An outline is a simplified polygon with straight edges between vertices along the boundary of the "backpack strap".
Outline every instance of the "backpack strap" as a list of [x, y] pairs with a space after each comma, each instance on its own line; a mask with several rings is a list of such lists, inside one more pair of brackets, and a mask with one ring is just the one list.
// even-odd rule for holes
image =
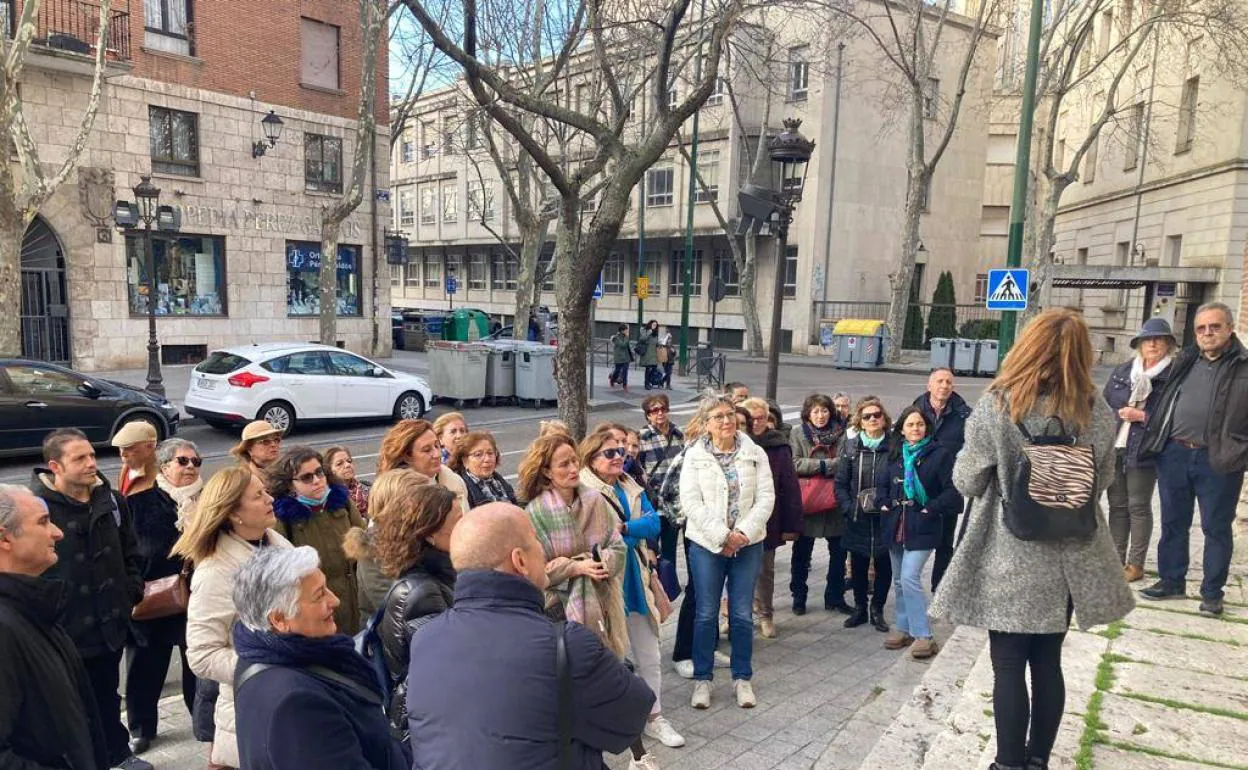
[[236, 670], [234, 678], [233, 687], [236, 695], [241, 690], [242, 686], [263, 671], [273, 667], [271, 664], [258, 663], [251, 663], [244, 667]]
[[556, 658], [558, 677], [558, 730], [559, 734], [558, 765], [559, 770], [572, 770], [572, 685], [571, 671], [566, 648], [566, 620], [554, 624], [556, 635]]

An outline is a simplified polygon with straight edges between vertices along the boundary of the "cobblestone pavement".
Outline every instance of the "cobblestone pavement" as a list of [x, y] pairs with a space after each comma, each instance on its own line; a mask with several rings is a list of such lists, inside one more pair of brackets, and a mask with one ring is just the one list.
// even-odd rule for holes
[[[711, 709], [698, 712], [689, 706], [693, 682], [681, 678], [670, 668], [670, 653], [675, 631], [674, 616], [663, 628], [664, 656], [663, 704], [665, 717], [688, 739], [685, 748], [671, 749], [647, 741], [663, 768], [694, 770], [724, 767], [745, 770], [769, 768], [810, 769], [831, 745], [846, 767], [856, 768], [906, 701], [928, 666], [882, 648], [883, 635], [867, 625], [851, 630], [842, 627], [845, 616], [824, 611], [817, 597], [822, 597], [823, 581], [812, 577], [826, 573], [827, 553], [818, 549], [812, 574], [810, 611], [803, 617], [792, 616], [788, 591], [789, 547], [778, 552], [776, 604], [777, 638], [768, 640], [755, 636], [754, 667], [758, 706], [747, 710], [736, 707], [727, 670], [717, 670]], [[159, 770], [202, 770], [206, 745], [194, 742], [184, 706], [170, 684], [160, 706], [161, 720], [158, 738], [144, 757]], [[606, 758], [611, 770], [626, 770], [627, 756]], [[855, 735], [844, 735], [846, 724], [857, 715]], [[937, 628], [938, 639], [948, 636]]]

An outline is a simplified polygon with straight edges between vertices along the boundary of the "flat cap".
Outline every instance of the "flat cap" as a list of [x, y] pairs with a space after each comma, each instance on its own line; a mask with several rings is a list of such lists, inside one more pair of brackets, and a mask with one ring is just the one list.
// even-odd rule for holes
[[115, 435], [111, 441], [112, 446], [120, 449], [147, 442], [155, 442], [159, 439], [155, 428], [151, 423], [141, 420], [127, 422]]

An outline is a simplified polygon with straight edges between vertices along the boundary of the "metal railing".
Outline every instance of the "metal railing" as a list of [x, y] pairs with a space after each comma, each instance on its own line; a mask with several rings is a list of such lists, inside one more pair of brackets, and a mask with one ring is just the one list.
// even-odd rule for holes
[[[36, 18], [36, 29], [33, 41], [36, 45], [91, 57], [99, 30], [100, 3], [95, 0], [44, 0]], [[111, 61], [127, 61], [131, 59], [130, 40], [130, 17], [128, 0], [114, 0], [109, 16], [110, 20], [106, 40], [106, 53]], [[0, 0], [0, 20], [5, 26], [4, 32], [12, 38], [16, 33], [16, 25], [20, 19], [21, 5], [14, 0]]]

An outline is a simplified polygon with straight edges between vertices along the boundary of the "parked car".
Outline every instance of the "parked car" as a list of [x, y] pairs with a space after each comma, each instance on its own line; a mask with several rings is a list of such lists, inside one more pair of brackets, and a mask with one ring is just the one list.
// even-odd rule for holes
[[43, 437], [53, 429], [72, 427], [82, 430], [93, 444], [106, 445], [120, 428], [128, 422], [145, 421], [153, 425], [160, 439], [176, 435], [180, 419], [179, 409], [162, 397], [134, 386], [97, 378], [46, 362], [22, 359], [0, 359], [0, 456], [16, 455], [40, 452]]
[[284, 342], [246, 345], [212, 351], [192, 372], [184, 405], [187, 413], [201, 418], [212, 427], [227, 428], [261, 418], [288, 432], [298, 423], [345, 419], [417, 419], [424, 415], [433, 395], [424, 378], [387, 368], [354, 353], [325, 345]]

